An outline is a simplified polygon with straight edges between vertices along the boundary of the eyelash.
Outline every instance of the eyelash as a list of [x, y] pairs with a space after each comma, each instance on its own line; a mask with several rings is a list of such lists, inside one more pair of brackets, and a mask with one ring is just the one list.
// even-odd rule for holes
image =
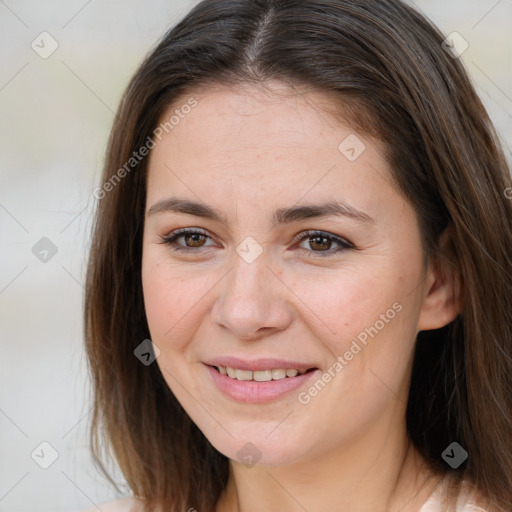
[[[301, 249], [309, 253], [308, 257], [325, 257], [340, 253], [350, 249], [355, 249], [354, 245], [348, 241], [334, 234], [318, 230], [308, 230], [296, 236], [293, 241], [298, 243], [306, 239], [312, 239], [318, 237], [324, 238], [332, 242], [337, 242], [340, 246], [337, 250], [314, 251], [305, 249]], [[196, 250], [203, 249], [203, 247], [195, 247], [175, 246], [176, 240], [184, 235], [191, 234], [198, 234], [206, 237], [211, 238], [205, 230], [198, 228], [181, 228], [166, 235], [159, 237], [161, 243], [172, 247], [174, 251], [189, 252], [195, 252]]]

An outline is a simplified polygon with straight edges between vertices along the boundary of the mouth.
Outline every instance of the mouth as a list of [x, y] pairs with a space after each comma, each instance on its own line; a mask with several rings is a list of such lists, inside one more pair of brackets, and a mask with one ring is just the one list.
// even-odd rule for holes
[[263, 370], [247, 370], [219, 365], [217, 366], [209, 365], [222, 375], [226, 376], [234, 380], [264, 382], [293, 378], [315, 370], [316, 368], [303, 369], [291, 368], [275, 368]]
[[226, 357], [215, 361], [210, 361], [203, 363], [209, 374], [215, 388], [225, 396], [237, 402], [248, 403], [260, 403], [269, 402], [287, 397], [292, 392], [306, 385], [317, 376], [320, 368], [297, 362], [274, 359], [260, 359], [256, 361], [249, 361], [236, 358]]

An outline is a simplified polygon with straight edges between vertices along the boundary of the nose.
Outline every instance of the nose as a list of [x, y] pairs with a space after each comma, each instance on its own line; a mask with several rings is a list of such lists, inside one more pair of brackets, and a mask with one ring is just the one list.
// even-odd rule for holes
[[212, 322], [230, 331], [237, 339], [250, 340], [256, 340], [260, 338], [285, 329], [289, 326], [293, 318], [291, 306], [287, 299], [289, 292], [287, 287], [270, 266], [264, 252], [254, 261], [249, 263], [237, 255], [232, 269], [221, 282], [218, 289], [219, 294], [213, 306], [211, 313]]

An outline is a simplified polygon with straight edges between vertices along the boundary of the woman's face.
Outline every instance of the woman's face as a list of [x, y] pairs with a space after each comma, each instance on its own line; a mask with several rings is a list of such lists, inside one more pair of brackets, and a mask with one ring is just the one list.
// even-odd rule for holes
[[198, 105], [185, 96], [162, 116], [162, 123], [177, 115], [150, 153], [142, 268], [145, 307], [152, 340], [161, 352], [156, 361], [167, 384], [195, 423], [218, 450], [229, 457], [250, 464], [286, 464], [350, 446], [355, 437], [375, 435], [403, 423], [414, 344], [424, 316], [421, 306], [432, 282], [424, 266], [419, 229], [413, 209], [391, 185], [390, 172], [376, 142], [333, 120], [318, 107], [330, 100], [319, 92], [295, 95], [276, 82], [272, 96], [255, 89], [213, 88], [193, 96]]

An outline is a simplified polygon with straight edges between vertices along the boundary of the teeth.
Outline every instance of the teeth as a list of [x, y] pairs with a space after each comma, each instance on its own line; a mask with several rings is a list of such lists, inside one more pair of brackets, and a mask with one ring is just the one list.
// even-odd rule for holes
[[272, 380], [272, 371], [270, 370], [265, 370], [263, 371], [254, 371], [253, 374], [253, 379], [256, 381], [268, 381]]
[[226, 375], [231, 378], [243, 381], [254, 380], [254, 381], [263, 382], [273, 380], [279, 380], [288, 377], [294, 377], [306, 373], [307, 369], [296, 370], [298, 369], [277, 369], [256, 371], [252, 371], [236, 369], [230, 367], [218, 366], [217, 369], [222, 375]]
[[284, 369], [273, 369], [272, 372], [272, 378], [273, 380], [277, 380], [282, 379], [286, 377], [286, 370]]
[[252, 380], [253, 376], [253, 372], [251, 371], [242, 370], [238, 369], [233, 370], [235, 371], [236, 378], [239, 380]]

